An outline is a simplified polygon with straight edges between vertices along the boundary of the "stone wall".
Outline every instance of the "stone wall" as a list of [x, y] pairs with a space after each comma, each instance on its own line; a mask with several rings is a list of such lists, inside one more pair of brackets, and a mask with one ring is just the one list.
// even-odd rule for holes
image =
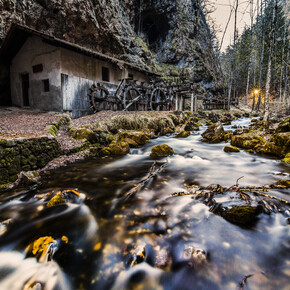
[[61, 151], [60, 147], [58, 143], [55, 138], [51, 137], [41, 137], [39, 138], [23, 139], [21, 138], [8, 140], [0, 139], [0, 185], [16, 181], [18, 174], [22, 171], [26, 171], [38, 169], [43, 167], [50, 161], [60, 155]]

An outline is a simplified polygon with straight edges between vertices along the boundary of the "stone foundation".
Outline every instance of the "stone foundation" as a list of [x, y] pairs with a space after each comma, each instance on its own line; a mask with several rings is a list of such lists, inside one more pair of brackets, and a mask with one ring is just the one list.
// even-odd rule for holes
[[21, 171], [26, 171], [38, 169], [44, 167], [48, 162], [57, 157], [61, 154], [61, 149], [58, 143], [55, 138], [51, 137], [41, 137], [39, 138], [35, 138], [27, 139], [21, 138], [5, 140], [6, 139], [0, 139], [0, 185], [6, 184], [15, 181]]

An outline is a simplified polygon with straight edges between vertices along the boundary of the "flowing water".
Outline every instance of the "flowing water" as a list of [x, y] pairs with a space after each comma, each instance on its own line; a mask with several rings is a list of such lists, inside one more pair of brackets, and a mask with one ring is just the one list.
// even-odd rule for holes
[[[250, 227], [242, 227], [231, 223], [209, 211], [209, 207], [189, 195], [171, 196], [177, 192], [186, 192], [185, 186], [219, 184], [227, 188], [237, 183], [247, 186], [260, 186], [274, 183], [281, 179], [289, 179], [290, 168], [276, 159], [249, 153], [243, 150], [239, 153], [226, 153], [222, 150], [226, 143], [214, 144], [202, 144], [200, 132], [194, 132], [188, 138], [178, 139], [168, 136], [158, 138], [138, 149], [132, 149], [129, 155], [118, 158], [94, 158], [51, 172], [41, 188], [10, 192], [0, 195], [0, 271], [0, 289], [187, 289], [239, 289], [241, 281], [245, 282], [244, 289], [289, 289], [290, 273], [289, 208], [282, 213], [260, 214], [257, 222]], [[51, 258], [44, 262], [34, 258], [27, 248], [33, 241], [49, 236], [55, 240], [49, 248]], [[67, 191], [67, 203], [46, 207], [50, 192], [63, 190], [76, 189], [83, 194], [77, 195]], [[165, 143], [173, 147], [175, 152], [173, 156], [155, 161], [149, 156], [153, 146]], [[272, 190], [271, 195], [290, 201], [289, 190]], [[248, 126], [250, 119], [233, 121], [233, 125]], [[219, 201], [228, 198], [221, 194]], [[228, 197], [235, 200], [234, 192]], [[202, 127], [201, 132], [207, 128]]]

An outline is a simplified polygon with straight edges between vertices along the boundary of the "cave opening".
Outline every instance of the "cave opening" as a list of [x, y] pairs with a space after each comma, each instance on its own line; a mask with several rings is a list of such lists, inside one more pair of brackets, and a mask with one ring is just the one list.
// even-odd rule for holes
[[143, 14], [142, 21], [142, 33], [145, 37], [147, 39], [148, 43], [150, 49], [156, 52], [161, 47], [162, 43], [166, 38], [167, 35], [170, 28], [169, 22], [166, 14], [159, 14], [151, 13], [147, 11], [147, 12]]

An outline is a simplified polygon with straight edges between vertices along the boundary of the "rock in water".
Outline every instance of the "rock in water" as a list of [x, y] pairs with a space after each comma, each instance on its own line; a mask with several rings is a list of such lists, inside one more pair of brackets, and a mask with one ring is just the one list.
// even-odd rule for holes
[[235, 206], [229, 209], [225, 208], [221, 215], [228, 221], [232, 223], [243, 225], [249, 225], [255, 221], [257, 217], [257, 216], [260, 212], [260, 210], [258, 207], [246, 206]]
[[202, 142], [217, 143], [224, 141], [224, 137], [225, 133], [222, 123], [218, 122], [218, 123], [212, 125], [208, 127], [208, 129], [202, 134], [203, 140], [202, 138]]
[[172, 148], [166, 144], [162, 144], [160, 145], [154, 146], [150, 155], [152, 157], [162, 157], [169, 156], [174, 154], [174, 152], [173, 148]]
[[233, 146], [225, 146], [224, 149], [225, 152], [240, 152], [240, 151], [237, 147]]
[[186, 137], [190, 136], [190, 132], [188, 131], [183, 131], [179, 133], [174, 137], [177, 138], [188, 138]]

